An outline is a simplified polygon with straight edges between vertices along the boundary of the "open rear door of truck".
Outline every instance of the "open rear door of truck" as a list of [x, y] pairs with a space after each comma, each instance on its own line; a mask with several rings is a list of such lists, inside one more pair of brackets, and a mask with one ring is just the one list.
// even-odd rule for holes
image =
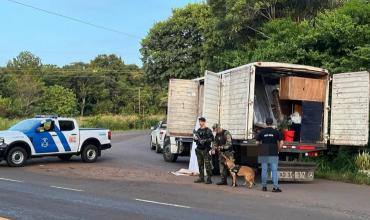
[[167, 124], [167, 131], [170, 136], [192, 136], [193, 129], [194, 129], [198, 114], [198, 93], [199, 81], [191, 80], [175, 79], [171, 79], [169, 83], [168, 101]]
[[252, 65], [246, 65], [240, 67], [225, 71], [221, 72], [222, 76], [221, 101], [221, 111], [220, 118], [221, 126], [226, 129], [230, 131], [234, 139], [242, 140], [244, 139], [251, 138], [252, 133], [253, 119], [253, 111], [254, 89], [254, 73]]
[[221, 76], [218, 74], [208, 71], [206, 71], [204, 82], [204, 94], [203, 111], [203, 115], [207, 120], [208, 127], [210, 127], [215, 123], [219, 123], [220, 105], [220, 98], [221, 80]]
[[358, 72], [334, 74], [333, 76], [332, 89], [331, 116], [330, 131], [330, 143], [334, 145], [363, 146], [368, 145], [369, 131], [369, 93], [370, 89], [369, 82], [369, 73], [365, 71], [363, 72]]

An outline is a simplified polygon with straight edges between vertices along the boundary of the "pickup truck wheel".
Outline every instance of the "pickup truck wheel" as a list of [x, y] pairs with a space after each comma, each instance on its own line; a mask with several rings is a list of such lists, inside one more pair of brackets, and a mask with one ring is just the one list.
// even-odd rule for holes
[[155, 149], [156, 153], [161, 153], [162, 150], [158, 142], [158, 140], [156, 140], [156, 142]]
[[7, 164], [11, 167], [20, 167], [24, 165], [28, 157], [26, 150], [20, 147], [15, 147], [11, 149], [10, 149], [8, 153], [6, 158]]
[[153, 144], [152, 135], [150, 138], [150, 144], [149, 142], [150, 148], [151, 150], [155, 150], [155, 146]]
[[83, 150], [81, 154], [81, 159], [82, 157], [83, 162], [90, 163], [92, 163], [96, 161], [98, 157], [99, 153], [98, 147], [93, 144], [88, 144], [87, 146], [83, 148]]
[[58, 158], [63, 161], [69, 161], [72, 157], [72, 155], [70, 154], [67, 154], [63, 155], [59, 155]]
[[169, 162], [176, 162], [176, 161], [178, 157], [178, 155], [176, 154], [172, 154], [171, 151], [171, 144], [169, 140], [170, 139], [165, 140], [163, 150], [163, 155], [164, 161]]

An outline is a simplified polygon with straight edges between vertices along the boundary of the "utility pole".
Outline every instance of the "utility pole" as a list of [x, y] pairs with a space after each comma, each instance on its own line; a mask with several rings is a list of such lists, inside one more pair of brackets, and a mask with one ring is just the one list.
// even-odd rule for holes
[[139, 86], [139, 94], [138, 92], [139, 100], [139, 116], [141, 112], [141, 89]]

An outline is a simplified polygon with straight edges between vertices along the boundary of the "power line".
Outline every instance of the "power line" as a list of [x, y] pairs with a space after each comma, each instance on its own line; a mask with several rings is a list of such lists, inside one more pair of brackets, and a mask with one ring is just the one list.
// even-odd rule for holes
[[41, 69], [33, 68], [11, 68], [9, 69], [5, 68], [1, 69], [0, 67], [0, 75], [2, 71], [5, 75], [7, 72], [27, 71], [39, 71], [39, 73], [42, 73], [47, 74], [51, 72], [72, 73], [79, 73], [84, 72], [91, 75], [95, 74], [108, 73], [131, 73], [140, 72], [140, 70], [131, 70], [133, 71], [127, 70], [121, 70], [105, 69], [101, 70], [81, 69], [45, 69], [39, 68]]
[[137, 39], [141, 39], [141, 37], [139, 36], [124, 32], [111, 28], [96, 24], [86, 21], [80, 19], [65, 15], [55, 12], [44, 9], [31, 5], [21, 2], [13, 0], [6, 0], [12, 3], [16, 4], [33, 9], [39, 11], [52, 15], [64, 18], [65, 19], [71, 20], [75, 22], [81, 23], [87, 25], [97, 28], [112, 32], [119, 34], [125, 35], [125, 36]]

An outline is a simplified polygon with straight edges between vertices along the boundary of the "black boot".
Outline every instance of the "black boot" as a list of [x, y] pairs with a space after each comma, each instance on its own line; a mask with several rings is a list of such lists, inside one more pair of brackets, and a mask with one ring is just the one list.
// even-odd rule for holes
[[212, 182], [211, 177], [208, 177], [206, 182], [204, 183], [207, 184], [212, 184]]
[[195, 183], [201, 183], [205, 182], [203, 177], [199, 177], [198, 179], [193, 182]]
[[217, 185], [228, 185], [226, 180], [224, 179], [223, 179], [219, 182], [215, 184]]

